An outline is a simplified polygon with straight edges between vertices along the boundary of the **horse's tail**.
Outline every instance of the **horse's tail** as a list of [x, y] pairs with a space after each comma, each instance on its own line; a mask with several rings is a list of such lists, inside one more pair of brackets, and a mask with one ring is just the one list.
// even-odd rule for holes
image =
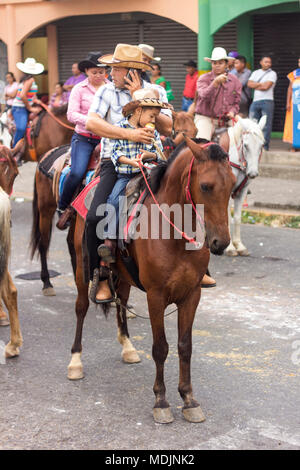
[[41, 238], [41, 234], [39, 225], [40, 221], [40, 216], [38, 206], [37, 195], [36, 180], [34, 180], [34, 192], [32, 206], [32, 225], [30, 243], [31, 254], [31, 258], [32, 260], [35, 254], [35, 253], [39, 246]]
[[10, 254], [11, 242], [10, 228], [11, 216], [11, 207], [9, 198], [7, 194], [0, 188], [0, 288], [5, 275], [7, 270], [8, 262]]

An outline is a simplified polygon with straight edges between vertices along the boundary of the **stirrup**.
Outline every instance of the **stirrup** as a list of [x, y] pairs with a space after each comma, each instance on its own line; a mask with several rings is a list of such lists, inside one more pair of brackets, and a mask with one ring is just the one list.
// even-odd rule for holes
[[98, 248], [97, 252], [102, 261], [109, 264], [111, 263], [115, 263], [116, 259], [115, 260], [115, 256], [112, 252], [111, 248], [108, 246], [104, 244], [101, 244]]

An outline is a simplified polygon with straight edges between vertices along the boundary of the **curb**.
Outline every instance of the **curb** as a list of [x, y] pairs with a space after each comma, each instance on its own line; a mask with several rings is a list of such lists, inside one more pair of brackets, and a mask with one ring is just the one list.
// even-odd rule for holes
[[300, 229], [300, 212], [296, 212], [280, 211], [272, 209], [266, 207], [257, 209], [251, 207], [242, 210], [242, 223], [249, 224], [261, 224], [273, 227], [284, 227], [291, 228]]

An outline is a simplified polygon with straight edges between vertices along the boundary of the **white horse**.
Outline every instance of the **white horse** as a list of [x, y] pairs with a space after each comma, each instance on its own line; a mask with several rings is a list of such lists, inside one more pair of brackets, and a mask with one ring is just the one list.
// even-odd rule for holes
[[11, 148], [12, 137], [10, 132], [9, 129], [9, 121], [8, 114], [9, 113], [5, 112], [0, 116], [0, 144], [7, 146], [9, 148]]
[[[249, 252], [241, 240], [240, 233], [242, 206], [246, 196], [248, 187], [252, 179], [258, 176], [259, 171], [258, 167], [263, 148], [264, 140], [262, 131], [266, 123], [266, 116], [263, 116], [258, 123], [255, 121], [238, 117], [236, 124], [232, 127], [228, 129], [228, 133], [230, 141], [229, 148], [229, 158], [232, 170], [237, 179], [236, 185], [233, 189], [232, 196], [234, 200], [234, 208], [233, 223], [231, 228], [231, 243], [224, 252], [229, 256], [248, 256]], [[231, 221], [231, 211], [229, 202], [228, 212], [229, 222]]]

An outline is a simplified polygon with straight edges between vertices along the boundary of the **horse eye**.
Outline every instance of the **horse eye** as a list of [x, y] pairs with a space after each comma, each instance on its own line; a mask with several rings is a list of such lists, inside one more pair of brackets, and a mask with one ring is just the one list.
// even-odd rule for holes
[[204, 183], [202, 184], [201, 185], [201, 190], [204, 192], [208, 192], [212, 190], [212, 186], [208, 184]]

